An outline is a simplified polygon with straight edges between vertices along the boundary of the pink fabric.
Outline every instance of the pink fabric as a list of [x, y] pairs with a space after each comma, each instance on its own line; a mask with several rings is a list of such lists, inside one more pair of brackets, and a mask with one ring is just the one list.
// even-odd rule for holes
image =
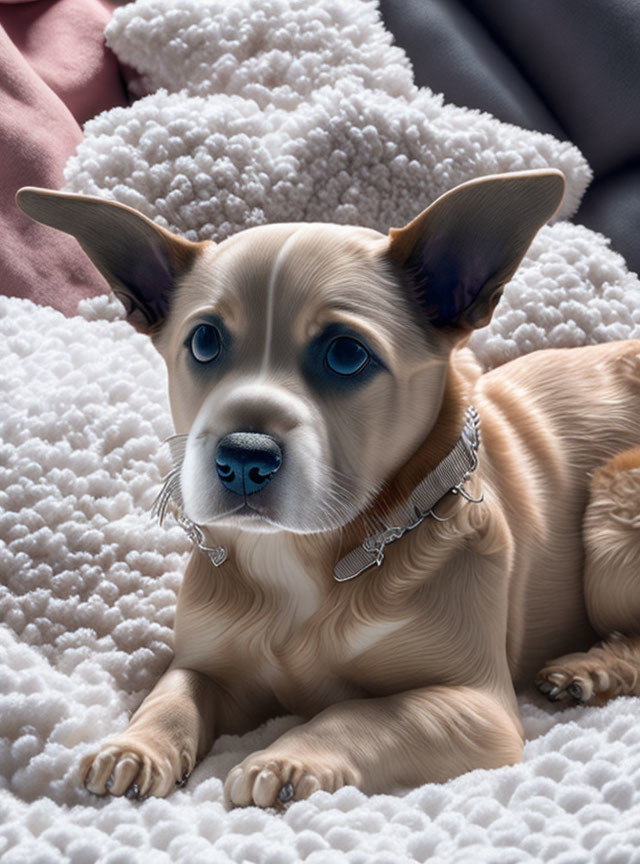
[[38, 303], [53, 306], [68, 315], [74, 314], [80, 299], [106, 292], [107, 285], [73, 238], [32, 222], [18, 210], [14, 200], [17, 189], [26, 185], [59, 189], [63, 183], [63, 167], [83, 136], [80, 125], [101, 111], [114, 106], [128, 104], [126, 86], [115, 56], [105, 47], [103, 31], [116, 4], [103, 0], [33, 0], [11, 4], [0, 0], [0, 238], [0, 292], [7, 295], [25, 297]]

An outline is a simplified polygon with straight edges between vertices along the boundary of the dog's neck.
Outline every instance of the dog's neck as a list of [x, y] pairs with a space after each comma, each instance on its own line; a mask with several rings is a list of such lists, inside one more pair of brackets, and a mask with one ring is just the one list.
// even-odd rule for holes
[[419, 446], [392, 477], [385, 484], [370, 506], [351, 523], [356, 539], [369, 533], [371, 524], [385, 525], [388, 515], [405, 502], [420, 481], [438, 466], [453, 449], [460, 436], [461, 430], [465, 422], [465, 412], [469, 405], [469, 397], [462, 378], [453, 367], [449, 366], [439, 413], [433, 427]]
[[364, 541], [340, 559], [334, 569], [334, 578], [339, 582], [350, 580], [374, 566], [380, 566], [384, 559], [387, 545], [401, 539], [407, 532], [415, 529], [428, 517], [440, 522], [448, 521], [451, 516], [445, 517], [436, 514], [434, 508], [449, 494], [460, 495], [472, 503], [481, 503], [484, 497], [472, 498], [464, 488], [465, 484], [478, 465], [478, 449], [480, 444], [479, 417], [474, 407], [470, 405], [465, 416], [466, 421], [459, 439], [446, 457], [416, 485], [409, 495], [391, 510], [387, 517], [387, 524], [382, 531], [376, 531], [365, 537]]
[[[334, 576], [339, 581], [346, 581], [361, 573], [360, 567], [368, 558], [370, 566], [377, 561], [374, 554], [364, 555], [360, 551], [367, 547], [367, 542], [380, 538], [380, 534], [372, 533], [372, 526], [377, 526], [381, 533], [393, 525], [406, 529], [411, 525], [412, 519], [404, 519], [399, 523], [394, 518], [412, 502], [412, 496], [419, 484], [448, 459], [460, 441], [461, 431], [465, 425], [465, 413], [469, 407], [471, 389], [464, 374], [460, 374], [453, 363], [449, 365], [439, 412], [433, 427], [419, 446], [377, 495], [373, 502], [347, 526], [342, 530], [334, 554]], [[461, 474], [451, 483], [452, 487], [464, 479]]]

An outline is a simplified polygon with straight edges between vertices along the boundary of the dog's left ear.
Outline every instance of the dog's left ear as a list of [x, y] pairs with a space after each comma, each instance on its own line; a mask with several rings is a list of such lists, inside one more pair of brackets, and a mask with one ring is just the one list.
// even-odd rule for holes
[[36, 221], [73, 235], [98, 269], [108, 281], [116, 295], [125, 305], [129, 322], [140, 331], [152, 335], [159, 330], [168, 313], [174, 288], [178, 279], [189, 270], [207, 243], [193, 243], [162, 228], [134, 209], [106, 199], [25, 186], [17, 192], [16, 201], [22, 211]]
[[559, 170], [539, 170], [490, 176], [465, 183], [447, 192], [404, 228], [391, 230], [387, 255], [405, 275], [410, 290], [431, 323], [438, 327], [454, 327], [459, 333], [488, 324], [505, 284], [513, 275], [539, 228], [554, 215], [562, 201], [565, 187], [564, 175]]

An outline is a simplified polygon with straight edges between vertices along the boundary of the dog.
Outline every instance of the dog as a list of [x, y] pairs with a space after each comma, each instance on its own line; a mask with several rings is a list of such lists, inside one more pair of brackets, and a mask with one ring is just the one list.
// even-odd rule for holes
[[292, 713], [304, 721], [230, 770], [223, 788], [230, 805], [272, 807], [351, 784], [369, 794], [439, 782], [476, 768], [493, 768], [521, 761], [524, 740], [515, 692], [534, 683], [549, 699], [585, 702], [640, 692], [640, 341], [534, 352], [483, 374], [466, 343], [474, 329], [484, 326], [539, 228], [555, 215], [565, 192], [562, 172], [538, 170], [495, 175], [464, 183], [441, 196], [406, 226], [384, 235], [370, 228], [319, 223], [281, 223], [248, 228], [218, 244], [181, 239], [130, 208], [108, 200], [26, 187], [16, 201], [27, 216], [75, 236], [126, 307], [129, 322], [150, 337], [167, 364], [176, 464], [165, 487], [160, 509], [172, 508], [195, 543], [177, 601], [174, 659], [125, 730], [81, 763], [85, 787], [97, 795], [164, 796], [183, 783], [220, 734], [243, 734], [276, 715]]

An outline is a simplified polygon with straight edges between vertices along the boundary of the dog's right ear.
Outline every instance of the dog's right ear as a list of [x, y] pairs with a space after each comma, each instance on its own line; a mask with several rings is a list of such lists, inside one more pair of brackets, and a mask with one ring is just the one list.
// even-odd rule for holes
[[197, 257], [209, 243], [192, 243], [160, 227], [134, 209], [119, 203], [95, 197], [30, 187], [24, 187], [17, 192], [16, 201], [22, 211], [36, 221], [73, 235], [101, 273], [105, 276], [115, 294], [125, 306], [128, 320], [139, 331], [152, 335], [159, 330], [168, 313], [172, 292], [178, 279], [192, 267]]
[[391, 230], [388, 254], [392, 262], [404, 273], [412, 299], [416, 300], [425, 318], [436, 327], [442, 328], [459, 337], [488, 323], [505, 284], [511, 279], [537, 232], [557, 211], [563, 198], [565, 187], [564, 175], [556, 169], [538, 169], [482, 177], [462, 184], [445, 193], [404, 228]]

